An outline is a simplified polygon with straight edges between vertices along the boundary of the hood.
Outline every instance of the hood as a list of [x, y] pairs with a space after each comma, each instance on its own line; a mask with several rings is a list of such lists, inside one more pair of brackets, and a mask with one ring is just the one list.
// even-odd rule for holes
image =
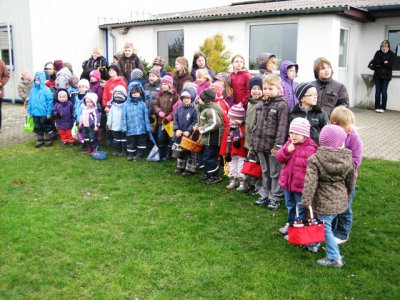
[[66, 92], [67, 96], [67, 100], [70, 101], [71, 99], [70, 94], [67, 89], [61, 88], [57, 90], [55, 100], [56, 98], [57, 102], [59, 102], [58, 99], [58, 94], [62, 91]]
[[136, 81], [134, 81], [130, 83], [128, 87], [128, 98], [131, 99], [131, 93], [133, 89], [135, 89], [139, 90], [140, 93], [142, 98], [144, 99], [145, 97], [145, 93], [142, 84]]
[[181, 96], [183, 92], [185, 92], [189, 93], [189, 94], [191, 98], [191, 100], [192, 104], [195, 100], [196, 96], [197, 93], [195, 89], [191, 87], [185, 87], [181, 92]]
[[287, 69], [292, 66], [295, 66], [296, 70], [296, 73], [298, 73], [298, 64], [295, 63], [291, 61], [287, 60], [286, 60], [282, 62], [280, 66], [280, 74], [281, 78], [285, 80], [289, 80], [288, 76], [287, 75]]
[[98, 98], [97, 94], [92, 92], [88, 92], [85, 96], [84, 99], [84, 103], [86, 106], [86, 99], [89, 98], [92, 100], [95, 105], [95, 107], [96, 107], [98, 99]]
[[332, 175], [339, 175], [343, 174], [343, 170], [345, 170], [350, 167], [349, 160], [352, 166], [352, 154], [351, 150], [343, 148], [336, 149], [322, 146], [317, 150], [320, 155], [316, 156], [319, 162], [327, 172]]
[[[36, 72], [34, 78], [34, 87], [38, 89], [40, 89], [44, 88], [46, 80], [46, 76], [44, 72]], [[40, 80], [40, 84], [36, 84], [35, 81], [35, 77], [38, 76]]]
[[277, 57], [274, 54], [266, 52], [267, 53], [262, 53], [257, 56], [256, 61], [259, 69], [264, 70], [266, 70], [266, 63], [268, 59], [272, 56]]

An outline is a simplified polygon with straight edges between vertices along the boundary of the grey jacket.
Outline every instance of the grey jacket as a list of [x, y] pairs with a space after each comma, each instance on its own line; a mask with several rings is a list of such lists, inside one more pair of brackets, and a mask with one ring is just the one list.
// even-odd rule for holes
[[320, 105], [323, 110], [330, 116], [332, 110], [337, 106], [341, 106], [349, 107], [349, 98], [347, 90], [345, 86], [341, 83], [331, 78], [328, 80], [320, 80], [318, 79], [311, 83], [316, 87], [318, 93], [318, 97], [317, 104]]
[[319, 213], [324, 214], [338, 214], [344, 212], [348, 206], [348, 198], [354, 187], [354, 169], [351, 150], [343, 148], [336, 149], [325, 147], [320, 147], [315, 154], [310, 157], [308, 161], [305, 180], [302, 197], [302, 203], [305, 205], [312, 205], [313, 209]]

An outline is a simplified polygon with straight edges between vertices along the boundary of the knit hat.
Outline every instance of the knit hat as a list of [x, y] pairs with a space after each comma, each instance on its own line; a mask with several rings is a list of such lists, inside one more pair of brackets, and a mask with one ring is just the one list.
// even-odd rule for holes
[[295, 92], [295, 96], [296, 96], [298, 100], [302, 99], [309, 88], [315, 87], [312, 83], [304, 82], [306, 83], [301, 83], [296, 87]]
[[178, 63], [186, 67], [187, 70], [189, 68], [188, 64], [188, 60], [184, 57], [178, 57], [176, 60]]
[[121, 74], [121, 71], [118, 65], [114, 64], [110, 64], [108, 68], [108, 70], [113, 69], [115, 70], [118, 76], [122, 75]]
[[167, 75], [163, 76], [161, 80], [161, 84], [165, 84], [169, 85], [170, 88], [174, 87], [173, 86], [173, 78], [171, 76]]
[[230, 109], [228, 113], [228, 117], [231, 119], [242, 120], [244, 120], [245, 115], [245, 111], [243, 107], [242, 103], [238, 103], [238, 104], [233, 105]]
[[265, 69], [266, 67], [266, 62], [267, 62], [269, 58], [274, 57], [276, 56], [271, 53], [270, 53], [264, 52], [266, 53], [261, 53], [257, 56], [256, 61], [259, 69]]
[[53, 64], [54, 66], [54, 68], [57, 72], [61, 70], [64, 66], [64, 64], [62, 60], [55, 60]]
[[78, 84], [78, 88], [80, 86], [84, 86], [88, 89], [90, 88], [89, 81], [86, 79], [83, 79], [79, 80]]
[[294, 119], [293, 119], [289, 127], [289, 133], [295, 133], [304, 136], [309, 137], [310, 135], [310, 125], [309, 121], [305, 118], [298, 117]]
[[203, 100], [205, 102], [212, 102], [214, 101], [216, 96], [216, 92], [211, 88], [206, 88], [208, 89], [203, 90], [200, 95], [201, 100]]
[[183, 89], [181, 95], [181, 99], [184, 95], [184, 93], [188, 94], [190, 96], [186, 96], [191, 98], [191, 102], [195, 102], [194, 101], [196, 97], [196, 89], [195, 89], [191, 87], [186, 87], [184, 88]]
[[319, 136], [319, 142], [320, 146], [323, 146], [333, 148], [338, 148], [342, 146], [345, 141], [347, 137], [345, 130], [341, 127], [337, 125], [329, 124], [330, 125], [325, 125], [322, 129]]
[[120, 85], [119, 85], [115, 87], [113, 91], [113, 97], [112, 101], [118, 102], [120, 103], [125, 101], [127, 96], [126, 90], [124, 86]]
[[159, 78], [160, 78], [160, 70], [158, 68], [154, 68], [153, 66], [153, 68], [149, 70], [149, 74], [153, 74]]
[[262, 78], [257, 76], [253, 77], [249, 80], [249, 84], [250, 92], [254, 86], [259, 86], [261, 90], [263, 89], [262, 82]]
[[[164, 67], [165, 61], [163, 57], [159, 56], [157, 56], [153, 61], [153, 65], [159, 65], [163, 67]], [[159, 75], [158, 77], [160, 77]]]
[[214, 80], [220, 80], [224, 82], [225, 82], [230, 85], [231, 83], [230, 75], [229, 74], [224, 72], [221, 72], [219, 73], [215, 76]]
[[93, 70], [91, 71], [89, 76], [92, 76], [96, 78], [97, 80], [101, 80], [101, 75], [100, 71], [96, 70]]
[[98, 98], [97, 94], [92, 92], [88, 92], [85, 96], [84, 98], [85, 100], [85, 105], [86, 103], [86, 99], [88, 99], [92, 100], [95, 105], [97, 104]]
[[143, 71], [140, 69], [136, 68], [132, 70], [131, 75], [131, 80], [141, 80], [143, 77]]

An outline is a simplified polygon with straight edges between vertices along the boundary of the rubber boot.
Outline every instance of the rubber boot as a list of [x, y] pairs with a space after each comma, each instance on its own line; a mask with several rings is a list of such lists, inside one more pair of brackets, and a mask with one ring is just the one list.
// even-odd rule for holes
[[35, 148], [38, 148], [44, 145], [44, 136], [42, 135], [37, 135], [37, 141], [35, 145]]
[[239, 178], [239, 187], [236, 188], [237, 191], [241, 191], [243, 192], [247, 187], [246, 182], [244, 178]]
[[229, 178], [230, 180], [229, 184], [226, 187], [226, 189], [230, 190], [234, 189], [238, 186], [237, 183], [237, 179], [234, 177], [230, 176]]

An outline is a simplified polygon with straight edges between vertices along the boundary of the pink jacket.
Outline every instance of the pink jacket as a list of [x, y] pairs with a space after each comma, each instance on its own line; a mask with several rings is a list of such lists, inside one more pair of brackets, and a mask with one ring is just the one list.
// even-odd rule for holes
[[317, 150], [318, 146], [311, 138], [307, 138], [301, 143], [295, 145], [295, 150], [291, 153], [287, 151], [288, 146], [291, 142], [290, 137], [289, 139], [282, 148], [278, 150], [276, 154], [276, 158], [279, 162], [284, 164], [284, 166], [281, 170], [279, 178], [279, 184], [283, 189], [294, 192], [302, 193], [303, 189], [306, 172], [307, 162], [309, 157], [313, 155]]

